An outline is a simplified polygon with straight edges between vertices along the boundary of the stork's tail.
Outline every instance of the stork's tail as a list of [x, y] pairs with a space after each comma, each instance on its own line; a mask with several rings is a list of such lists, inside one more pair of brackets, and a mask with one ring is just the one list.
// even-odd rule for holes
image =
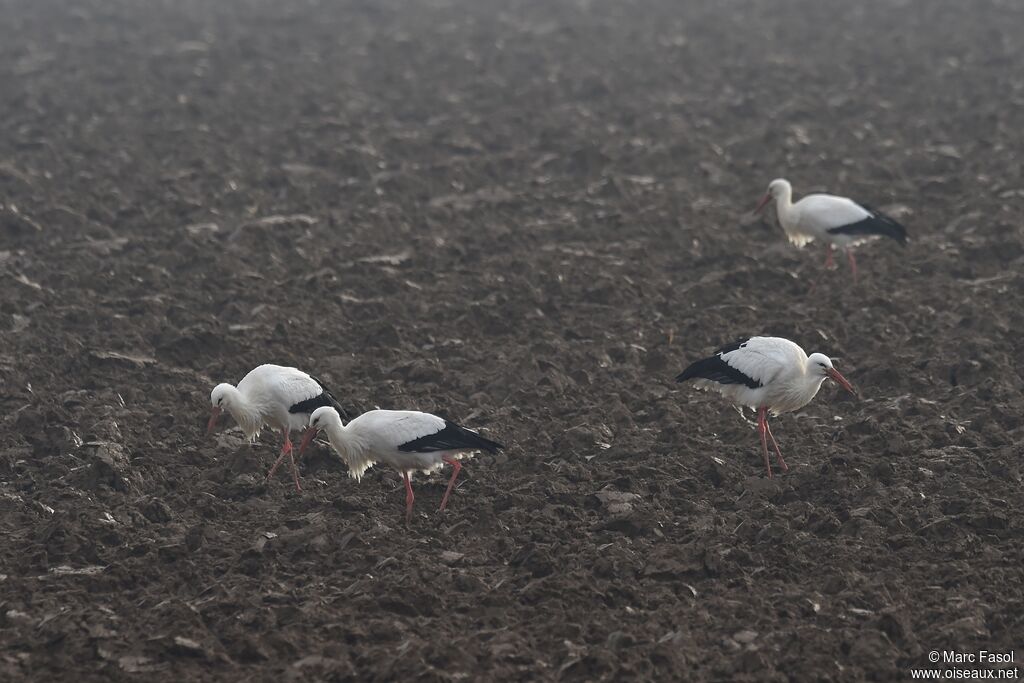
[[505, 447], [501, 444], [484, 437], [477, 432], [466, 428], [445, 419], [445, 427], [436, 432], [422, 436], [399, 446], [399, 451], [410, 452], [422, 452], [476, 450], [482, 450], [493, 453]]
[[460, 438], [468, 447], [477, 448], [492, 453], [504, 448], [504, 445], [495, 441], [485, 438], [476, 431], [459, 426]]
[[866, 205], [861, 204], [863, 208], [870, 213], [870, 216], [858, 222], [828, 230], [829, 233], [856, 236], [860, 235], [867, 236], [882, 236], [890, 238], [905, 246], [908, 241], [907, 229], [901, 224], [891, 217]]
[[906, 229], [904, 226], [891, 217], [883, 213], [877, 212], [875, 217], [876, 219], [875, 223], [878, 229], [878, 234], [895, 240], [905, 247], [908, 242], [908, 237]]

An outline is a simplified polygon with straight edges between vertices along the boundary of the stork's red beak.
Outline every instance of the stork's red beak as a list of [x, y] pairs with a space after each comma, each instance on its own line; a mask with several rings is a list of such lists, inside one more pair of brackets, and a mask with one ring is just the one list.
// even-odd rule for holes
[[318, 433], [318, 429], [314, 427], [309, 427], [304, 434], [300, 444], [299, 453], [300, 457]]
[[841, 386], [852, 394], [856, 396], [858, 393], [851, 383], [846, 380], [835, 368], [827, 368], [826, 373], [831, 379], [835, 381]]
[[211, 415], [208, 422], [207, 433], [208, 437], [213, 431], [216, 425], [218, 419], [222, 411], [222, 409], [218, 407], [213, 407], [211, 410]]
[[758, 213], [770, 202], [772, 198], [771, 194], [765, 194], [761, 199], [758, 204], [754, 211], [755, 214]]

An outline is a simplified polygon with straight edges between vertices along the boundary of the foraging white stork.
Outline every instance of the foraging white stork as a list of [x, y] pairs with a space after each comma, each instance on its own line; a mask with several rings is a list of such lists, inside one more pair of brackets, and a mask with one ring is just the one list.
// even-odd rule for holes
[[755, 209], [755, 213], [760, 212], [770, 201], [775, 201], [778, 218], [790, 242], [799, 247], [817, 239], [827, 244], [826, 269], [833, 265], [833, 248], [846, 250], [854, 280], [857, 281], [857, 269], [852, 247], [863, 242], [882, 236], [892, 238], [904, 246], [908, 242], [905, 228], [892, 218], [866, 205], [860, 204], [848, 198], [825, 194], [808, 195], [794, 203], [792, 199], [792, 186], [786, 179], [776, 179], [769, 184], [768, 189]]
[[764, 455], [768, 478], [772, 477], [766, 438], [770, 439], [782, 470], [788, 470], [778, 445], [773, 436], [766, 420], [769, 411], [774, 415], [799, 409], [811, 401], [826, 378], [831, 379], [856, 396], [856, 390], [834, 367], [829, 357], [818, 352], [807, 356], [800, 346], [784, 338], [754, 336], [720, 348], [713, 356], [695, 362], [675, 378], [678, 383], [693, 379], [698, 388], [716, 390], [735, 404], [752, 408], [758, 411], [758, 430]]
[[411, 521], [414, 497], [409, 473], [416, 471], [427, 473], [443, 467], [445, 462], [453, 466], [453, 472], [438, 511], [444, 510], [462, 465], [459, 461], [466, 451], [481, 450], [493, 452], [505, 447], [473, 431], [431, 414], [415, 411], [371, 410], [343, 425], [339, 412], [332, 407], [323, 407], [314, 411], [309, 419], [309, 426], [300, 445], [300, 456], [319, 431], [325, 431], [332, 447], [341, 457], [349, 468], [349, 476], [359, 481], [366, 470], [379, 461], [402, 473], [406, 490], [406, 522]]
[[212, 432], [221, 413], [226, 410], [232, 415], [250, 442], [255, 442], [264, 424], [281, 431], [284, 440], [281, 454], [267, 475], [268, 481], [286, 455], [290, 458], [293, 476], [297, 490], [301, 491], [290, 435], [291, 431], [305, 428], [312, 413], [322, 406], [341, 407], [321, 381], [296, 368], [264, 363], [250, 371], [236, 386], [226, 383], [218, 384], [211, 392], [212, 412], [208, 423], [207, 436]]

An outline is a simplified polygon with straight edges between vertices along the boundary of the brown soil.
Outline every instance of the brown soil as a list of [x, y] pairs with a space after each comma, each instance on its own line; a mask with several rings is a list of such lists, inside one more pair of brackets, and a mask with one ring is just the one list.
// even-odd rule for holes
[[[0, 678], [202, 680], [574, 680], [676, 678], [707, 680], [901, 680], [933, 650], [1019, 650], [1024, 626], [1021, 463], [1024, 248], [1024, 6], [1017, 2], [622, 1], [176, 0], [0, 0], [0, 413]], [[278, 440], [244, 446], [235, 430], [204, 438], [210, 388], [264, 361], [293, 364], [323, 376], [348, 406], [428, 409], [455, 418], [510, 446], [502, 455], [471, 460], [446, 514], [436, 514], [445, 476], [418, 479], [417, 517], [405, 529], [400, 478], [376, 468], [358, 486], [324, 447], [302, 463], [306, 492], [297, 495], [285, 474], [264, 485]], [[791, 471], [764, 480], [755, 431], [720, 401], [671, 380], [691, 360], [744, 333], [776, 333], [831, 356], [864, 394], [859, 402], [828, 385], [807, 409], [774, 422]], [[745, 216], [771, 178], [787, 175], [799, 193], [830, 188], [899, 213], [914, 238], [905, 251], [888, 242], [861, 248], [862, 284], [853, 288], [844, 263], [808, 296], [824, 253], [791, 248], [775, 226]]]

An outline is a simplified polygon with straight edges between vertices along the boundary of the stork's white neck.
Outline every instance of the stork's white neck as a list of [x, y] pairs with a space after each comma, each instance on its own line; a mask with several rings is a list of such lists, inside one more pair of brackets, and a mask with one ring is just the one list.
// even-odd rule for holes
[[368, 443], [358, 431], [348, 426], [343, 425], [339, 416], [338, 420], [332, 420], [326, 423], [323, 428], [332, 446], [347, 464], [362, 459], [369, 447]]
[[260, 407], [254, 404], [241, 392], [236, 387], [228, 385], [230, 388], [226, 390], [225, 400], [226, 408], [246, 435], [249, 440], [254, 440], [258, 435], [263, 423]]
[[350, 477], [359, 481], [368, 468], [373, 466], [380, 454], [375, 452], [372, 446], [370, 437], [357, 427], [343, 425], [337, 412], [332, 410], [330, 420], [321, 428], [326, 431], [331, 445], [348, 467]]
[[792, 200], [792, 187], [787, 183], [781, 185], [774, 197], [778, 218], [784, 229], [788, 231], [794, 226], [796, 222], [795, 209]]
[[796, 410], [806, 405], [815, 397], [826, 377], [812, 371], [805, 363], [803, 367], [796, 371], [785, 381], [779, 383], [779, 396], [773, 400], [772, 407], [774, 412], [781, 413]]

